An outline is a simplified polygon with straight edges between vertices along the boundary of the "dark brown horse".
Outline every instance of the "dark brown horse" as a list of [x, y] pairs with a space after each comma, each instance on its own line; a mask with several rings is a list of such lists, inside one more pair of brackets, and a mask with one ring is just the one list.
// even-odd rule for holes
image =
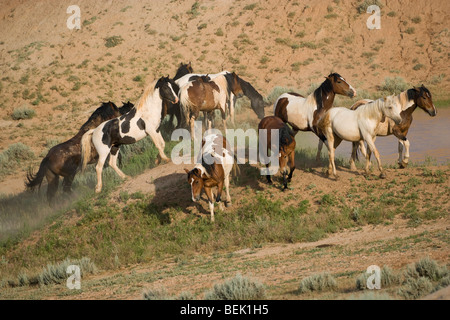
[[[393, 120], [388, 118], [383, 119], [377, 129], [376, 136], [388, 136], [393, 134], [398, 140], [398, 151], [399, 155], [398, 162], [400, 168], [404, 168], [407, 167], [409, 160], [409, 151], [410, 143], [406, 136], [413, 121], [413, 113], [418, 106], [432, 117], [437, 116], [437, 111], [433, 103], [431, 92], [423, 85], [418, 88], [414, 87], [400, 94], [400, 98], [403, 106], [401, 114], [402, 120], [400, 124], [395, 124]], [[358, 143], [353, 143], [352, 157], [350, 163], [352, 170], [356, 170], [355, 162], [357, 154]], [[371, 102], [371, 100], [362, 100], [355, 103], [350, 109], [354, 110], [367, 103]], [[371, 154], [370, 149], [367, 150], [369, 159]], [[405, 152], [403, 156], [403, 147], [405, 147]]]
[[[170, 116], [169, 121], [172, 125], [174, 118], [176, 118], [177, 122], [176, 128], [180, 128], [182, 123], [182, 115], [179, 103], [174, 104], [168, 101], [164, 100], [163, 101], [162, 115], [161, 119], [164, 119], [168, 115]], [[174, 82], [187, 74], [193, 73], [193, 69], [190, 62], [187, 64], [180, 63], [180, 65], [173, 80]], [[174, 84], [173, 87], [174, 90], [177, 95], [179, 94], [179, 86]]]
[[[262, 119], [258, 126], [258, 130], [267, 129], [267, 142], [262, 144], [264, 145], [268, 155], [269, 149], [275, 150], [277, 148], [273, 148], [271, 138], [272, 130], [278, 130], [279, 142], [279, 166], [283, 179], [284, 190], [287, 189], [287, 183], [291, 181], [293, 173], [295, 169], [295, 148], [296, 146], [295, 135], [291, 128], [279, 118], [275, 116], [269, 116]], [[268, 184], [272, 184], [271, 175], [267, 174], [266, 176]], [[286, 171], [289, 163], [290, 172]], [[270, 166], [266, 163], [266, 167]]]
[[[68, 140], [51, 148], [46, 156], [41, 163], [38, 172], [35, 174], [30, 170], [27, 175], [25, 184], [27, 190], [32, 191], [40, 187], [44, 178], [48, 180], [47, 197], [49, 203], [51, 203], [57, 191], [59, 184], [59, 176], [64, 177], [63, 182], [63, 188], [64, 192], [71, 192], [72, 183], [80, 165], [81, 157], [81, 137], [89, 130], [95, 128], [103, 122], [107, 120], [112, 119], [128, 112], [134, 106], [129, 102], [124, 104], [120, 109], [112, 102], [102, 103], [81, 127], [79, 131], [75, 136]], [[91, 164], [97, 156], [95, 151], [91, 153]]]

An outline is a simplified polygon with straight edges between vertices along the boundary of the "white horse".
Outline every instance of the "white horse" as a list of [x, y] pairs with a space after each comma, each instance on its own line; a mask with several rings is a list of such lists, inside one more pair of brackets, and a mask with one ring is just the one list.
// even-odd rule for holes
[[[328, 174], [337, 178], [334, 156], [335, 150], [342, 140], [357, 142], [364, 140], [376, 157], [381, 178], [385, 178], [386, 176], [381, 165], [380, 156], [378, 151], [375, 146], [374, 141], [378, 127], [383, 117], [391, 118], [396, 124], [400, 123], [402, 119], [400, 114], [402, 110], [400, 101], [397, 96], [387, 96], [389, 97], [379, 99], [360, 106], [357, 110], [352, 110], [342, 107], [331, 108], [319, 122], [319, 129], [325, 134], [329, 157], [329, 165]], [[365, 171], [368, 173], [370, 161], [366, 152], [366, 164]]]
[[162, 77], [147, 87], [139, 100], [133, 109], [120, 117], [110, 120], [104, 122], [94, 129], [89, 130], [83, 135], [81, 143], [82, 153], [82, 171], [85, 170], [91, 151], [91, 143], [96, 148], [99, 158], [96, 166], [97, 180], [95, 191], [98, 193], [102, 190], [102, 172], [104, 164], [109, 154], [110, 154], [109, 164], [122, 179], [127, 177], [117, 166], [117, 159], [120, 145], [134, 143], [150, 135], [159, 152], [159, 157], [166, 161], [169, 160], [164, 153], [165, 142], [160, 132], [157, 131], [161, 122], [161, 115], [163, 99], [175, 104], [178, 103], [178, 98], [173, 88], [174, 82], [167, 77]]

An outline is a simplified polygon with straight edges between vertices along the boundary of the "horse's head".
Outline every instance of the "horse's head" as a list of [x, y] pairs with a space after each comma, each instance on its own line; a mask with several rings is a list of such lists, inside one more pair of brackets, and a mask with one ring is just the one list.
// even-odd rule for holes
[[231, 72], [233, 73], [227, 73], [225, 76], [229, 88], [233, 93], [236, 97], [240, 97], [244, 94], [243, 90], [241, 86], [240, 79], [235, 72]]
[[119, 108], [119, 111], [121, 115], [123, 115], [129, 112], [134, 106], [134, 104], [133, 104], [129, 101], [127, 102], [122, 102], [123, 106]]
[[234, 73], [227, 73], [225, 76], [227, 80], [228, 85], [230, 89], [236, 97], [240, 97], [244, 95], [251, 100], [251, 107], [257, 115], [259, 119], [263, 119], [265, 115], [264, 111], [265, 103], [263, 97], [255, 90], [251, 84], [244, 80], [240, 78]]
[[168, 77], [161, 77], [157, 82], [155, 86], [155, 90], [159, 88], [159, 92], [161, 99], [166, 100], [174, 104], [178, 103], [178, 97], [175, 91], [177, 87], [174, 81], [167, 76]]
[[399, 101], [396, 96], [389, 96], [384, 99], [383, 114], [387, 117], [393, 120], [396, 124], [400, 124], [402, 120], [401, 114], [402, 110], [402, 107]]
[[200, 169], [196, 168], [192, 169], [194, 170], [189, 171], [188, 169], [184, 169], [188, 176], [187, 178], [188, 182], [191, 186], [191, 190], [192, 200], [195, 202], [199, 200], [200, 200], [201, 191], [202, 191], [204, 184], [204, 182], [202, 178], [202, 173]]
[[418, 88], [414, 87], [414, 94], [415, 92], [414, 100], [415, 104], [423, 110], [433, 117], [437, 115], [437, 110], [433, 104], [431, 92], [424, 86], [422, 84], [422, 86]]
[[333, 92], [336, 94], [344, 95], [349, 97], [352, 98], [356, 96], [356, 91], [342, 76], [337, 73], [333, 73], [329, 75], [329, 76], [325, 78], [330, 81], [333, 89]]
[[176, 80], [182, 77], [187, 74], [193, 73], [194, 72], [192, 66], [191, 67], [191, 62], [190, 62], [187, 64], [180, 63], [180, 65], [178, 69], [174, 78], [174, 80]]

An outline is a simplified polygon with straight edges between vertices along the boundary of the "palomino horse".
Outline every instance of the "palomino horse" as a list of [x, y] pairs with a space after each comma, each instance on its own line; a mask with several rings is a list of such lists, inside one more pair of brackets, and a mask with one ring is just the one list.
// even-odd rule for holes
[[[389, 117], [397, 124], [401, 122], [401, 102], [398, 96], [390, 96], [362, 105], [357, 110], [352, 110], [342, 107], [336, 107], [332, 108], [323, 116], [318, 125], [321, 132], [325, 135], [329, 158], [329, 167], [328, 174], [334, 176], [337, 180], [336, 168], [334, 160], [334, 152], [342, 140], [357, 142], [364, 140], [370, 149], [374, 154], [377, 160], [381, 178], [385, 178], [385, 174], [381, 165], [380, 157], [374, 143], [377, 128], [384, 117]], [[366, 174], [368, 174], [370, 160], [366, 157]]]
[[[176, 118], [177, 122], [176, 128], [180, 128], [182, 121], [182, 116], [180, 107], [179, 103], [175, 104], [164, 100], [163, 103], [162, 114], [161, 119], [164, 119], [168, 114], [170, 117], [169, 123], [173, 123], [173, 119]], [[190, 62], [187, 64], [180, 63], [180, 65], [173, 80], [176, 81], [185, 75], [193, 73], [193, 69]], [[176, 94], [179, 95], [179, 85], [175, 85], [173, 88]]]
[[315, 91], [305, 98], [298, 94], [292, 93], [286, 93], [281, 95], [276, 101], [274, 105], [274, 115], [280, 118], [286, 123], [290, 124], [293, 129], [295, 134], [299, 131], [312, 131], [323, 140], [323, 137], [317, 129], [317, 125], [320, 118], [332, 107], [336, 93], [337, 94], [345, 95], [352, 98], [357, 95], [354, 88], [346, 82], [343, 77], [336, 73], [331, 73], [326, 79]]
[[[113, 102], [104, 103], [98, 108], [93, 113], [85, 123], [81, 127], [78, 133], [73, 137], [67, 141], [57, 145], [51, 148], [41, 163], [38, 171], [35, 175], [30, 171], [27, 176], [26, 186], [27, 190], [33, 191], [36, 187], [40, 187], [44, 178], [48, 180], [47, 195], [48, 202], [51, 203], [57, 191], [59, 184], [59, 176], [64, 177], [63, 184], [63, 188], [64, 192], [70, 192], [73, 181], [79, 167], [81, 159], [81, 141], [82, 137], [87, 131], [96, 127], [106, 120], [112, 119], [128, 112], [134, 106], [129, 102], [124, 104], [119, 110]], [[94, 153], [88, 157], [89, 164], [94, 161], [97, 155]]]
[[[212, 79], [208, 76], [200, 76], [180, 88], [180, 105], [185, 118], [186, 123], [189, 123], [191, 131], [191, 137], [194, 138], [194, 121], [199, 115], [199, 111], [210, 112], [216, 109], [220, 110], [222, 115], [224, 130], [226, 130], [226, 109], [229, 98], [228, 92], [230, 91], [237, 96], [242, 93], [242, 89], [235, 73], [223, 75], [215, 77]], [[209, 120], [208, 128], [211, 128], [211, 121]]]
[[102, 172], [104, 164], [109, 154], [110, 154], [109, 164], [121, 178], [126, 178], [125, 174], [117, 167], [117, 159], [120, 145], [127, 144], [132, 144], [140, 140], [149, 135], [152, 139], [159, 152], [159, 157], [166, 161], [169, 160], [164, 153], [164, 149], [165, 143], [160, 132], [157, 132], [161, 122], [161, 112], [163, 100], [167, 100], [175, 104], [179, 101], [172, 87], [173, 81], [167, 77], [163, 77], [148, 86], [134, 108], [129, 112], [120, 117], [104, 122], [94, 129], [90, 130], [84, 134], [81, 142], [82, 150], [82, 171], [86, 168], [88, 157], [91, 151], [91, 142], [99, 154], [99, 158], [96, 167], [97, 178], [96, 193], [100, 192], [102, 188]]
[[[202, 141], [202, 149], [199, 155], [198, 163], [193, 170], [184, 169], [188, 175], [187, 179], [191, 187], [192, 200], [196, 202], [200, 200], [201, 193], [203, 188], [208, 198], [211, 220], [214, 223], [214, 202], [219, 203], [220, 210], [223, 210], [223, 205], [221, 201], [221, 196], [224, 185], [226, 192], [226, 207], [231, 206], [231, 197], [229, 192], [230, 176], [231, 171], [238, 164], [235, 164], [233, 153], [229, 144], [225, 137], [217, 134], [208, 134]], [[214, 199], [212, 188], [217, 186], [217, 195]]]
[[[230, 117], [234, 126], [234, 112], [236, 100], [241, 97], [245, 96], [250, 100], [252, 109], [261, 120], [264, 116], [264, 108], [265, 104], [262, 95], [248, 82], [228, 71], [223, 71], [216, 74], [188, 74], [176, 80], [176, 82], [179, 86], [181, 88], [187, 85], [191, 82], [198, 79], [199, 77], [208, 76], [212, 80], [220, 76], [226, 76], [227, 81], [228, 85], [227, 90], [228, 94], [227, 103], [227, 108], [226, 108], [229, 112]], [[237, 85], [232, 83], [237, 81], [243, 92], [237, 96], [232, 92], [231, 88]]]
[[[258, 130], [267, 129], [267, 141], [262, 143], [268, 155], [269, 149], [274, 150], [276, 149], [272, 147], [271, 134], [271, 130], [278, 130], [279, 142], [279, 166], [283, 179], [284, 190], [287, 190], [287, 183], [291, 181], [293, 173], [295, 169], [295, 148], [296, 146], [295, 135], [288, 125], [279, 118], [275, 116], [269, 116], [262, 119], [258, 126]], [[266, 175], [267, 182], [272, 185], [271, 175]], [[288, 162], [290, 170], [288, 176]], [[268, 163], [265, 167], [269, 167]]]
[[[401, 169], [407, 167], [409, 160], [409, 151], [410, 143], [406, 136], [413, 120], [412, 114], [418, 106], [432, 117], [437, 116], [437, 111], [433, 103], [431, 93], [427, 88], [422, 85], [421, 87], [417, 88], [416, 87], [400, 93], [398, 97], [402, 106], [402, 110], [401, 114], [402, 120], [400, 124], [396, 124], [389, 118], [381, 121], [376, 131], [376, 136], [383, 136], [394, 135], [398, 140], [398, 151], [399, 155], [398, 159], [398, 163]], [[352, 157], [350, 162], [352, 170], [356, 170], [355, 161], [357, 154], [358, 143], [353, 143]], [[363, 104], [371, 102], [371, 100], [361, 100], [354, 104], [350, 109], [355, 110]], [[368, 158], [370, 159], [370, 150], [366, 150], [369, 152]], [[403, 147], [405, 147], [405, 152], [403, 156]]]

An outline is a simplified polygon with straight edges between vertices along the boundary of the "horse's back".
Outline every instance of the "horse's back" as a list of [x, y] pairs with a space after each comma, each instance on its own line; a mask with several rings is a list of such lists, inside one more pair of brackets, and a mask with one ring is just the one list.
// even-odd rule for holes
[[206, 155], [210, 155], [214, 161], [214, 162], [222, 164], [225, 174], [229, 174], [231, 172], [234, 161], [234, 157], [233, 152], [229, 143], [227, 139], [223, 136], [219, 134], [208, 134], [202, 141], [202, 148], [201, 155], [204, 159]]

